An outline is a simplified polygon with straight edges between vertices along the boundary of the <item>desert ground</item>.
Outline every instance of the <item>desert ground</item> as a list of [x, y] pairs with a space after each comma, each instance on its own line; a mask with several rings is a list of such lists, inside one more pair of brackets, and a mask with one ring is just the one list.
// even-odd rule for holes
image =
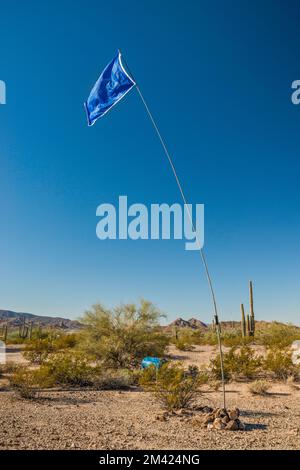
[[[238, 407], [241, 411], [241, 419], [246, 426], [246, 431], [206, 430], [195, 424], [195, 417], [202, 412], [195, 409], [188, 414], [177, 413], [161, 421], [162, 411], [160, 406], [151, 395], [136, 388], [126, 391], [60, 390], [42, 391], [35, 400], [26, 400], [18, 398], [12, 391], [8, 390], [6, 380], [0, 381], [0, 413], [1, 417], [0, 436], [0, 449], [167, 449], [300, 449], [300, 387], [289, 386], [284, 383], [273, 383], [267, 396], [254, 396], [250, 394], [247, 383], [227, 383], [227, 408]], [[190, 352], [181, 352], [172, 347], [169, 353], [173, 358], [187, 364], [205, 365], [216, 350], [211, 346], [201, 346]], [[219, 407], [223, 404], [220, 391], [216, 392], [204, 387], [203, 393], [199, 394], [196, 405], [200, 406]], [[8, 360], [20, 363], [25, 361], [19, 346], [12, 346], [8, 352]]]

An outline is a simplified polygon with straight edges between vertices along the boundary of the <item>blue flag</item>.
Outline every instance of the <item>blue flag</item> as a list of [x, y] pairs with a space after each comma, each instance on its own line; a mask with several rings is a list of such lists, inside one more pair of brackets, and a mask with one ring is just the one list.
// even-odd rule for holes
[[120, 52], [118, 52], [114, 59], [108, 64], [95, 84], [86, 102], [84, 103], [87, 115], [88, 125], [92, 126], [98, 119], [104, 115], [126, 95], [131, 89], [136, 84], [126, 71], [123, 66]]

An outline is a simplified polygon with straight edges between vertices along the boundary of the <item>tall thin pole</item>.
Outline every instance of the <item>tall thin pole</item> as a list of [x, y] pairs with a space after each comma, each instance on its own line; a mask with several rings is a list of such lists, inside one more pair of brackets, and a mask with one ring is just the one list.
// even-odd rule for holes
[[[199, 246], [200, 247], [200, 242], [197, 235], [192, 217], [192, 215], [180, 181], [172, 158], [156, 122], [151, 112], [139, 87], [125, 60], [124, 61], [126, 66], [132, 78], [135, 82], [137, 91], [158, 137], [165, 154], [169, 162], [183, 201], [186, 208], [191, 225], [192, 228], [195, 233], [196, 240]], [[219, 321], [218, 316], [218, 311], [215, 294], [211, 278], [203, 248], [199, 249], [201, 258], [211, 294], [214, 312], [214, 316], [220, 356], [221, 376], [222, 380], [223, 402], [224, 410], [226, 407], [225, 380], [224, 374], [223, 356]]]

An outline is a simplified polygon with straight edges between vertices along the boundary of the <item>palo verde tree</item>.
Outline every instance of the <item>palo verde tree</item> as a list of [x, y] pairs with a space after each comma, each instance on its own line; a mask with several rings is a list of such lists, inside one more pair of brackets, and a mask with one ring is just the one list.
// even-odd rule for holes
[[81, 321], [86, 325], [86, 329], [82, 334], [81, 349], [91, 356], [100, 361], [104, 366], [112, 368], [128, 368], [138, 366], [142, 358], [148, 355], [162, 357], [168, 342], [167, 336], [163, 334], [159, 325], [159, 321], [164, 315], [150, 302], [142, 299], [139, 305], [131, 304], [124, 304], [110, 310], [99, 304], [94, 305], [89, 311], [86, 311]]

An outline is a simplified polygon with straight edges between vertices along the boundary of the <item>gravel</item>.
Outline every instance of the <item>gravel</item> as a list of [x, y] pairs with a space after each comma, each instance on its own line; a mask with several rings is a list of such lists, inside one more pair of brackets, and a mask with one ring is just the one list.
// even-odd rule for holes
[[[227, 386], [227, 408], [239, 407], [241, 411], [241, 419], [246, 426], [246, 431], [207, 430], [194, 425], [193, 414], [179, 413], [164, 420], [159, 419], [163, 411], [150, 394], [133, 389], [125, 392], [99, 391], [43, 391], [35, 401], [16, 398], [12, 391], [0, 390], [0, 412], [1, 416], [0, 437], [0, 449], [123, 449], [200, 449], [300, 449], [300, 389], [290, 388], [284, 384], [273, 384], [269, 395], [261, 397], [250, 395], [246, 384], [232, 383]], [[207, 389], [198, 399], [198, 406], [207, 405], [214, 408], [221, 406], [221, 394]]]

